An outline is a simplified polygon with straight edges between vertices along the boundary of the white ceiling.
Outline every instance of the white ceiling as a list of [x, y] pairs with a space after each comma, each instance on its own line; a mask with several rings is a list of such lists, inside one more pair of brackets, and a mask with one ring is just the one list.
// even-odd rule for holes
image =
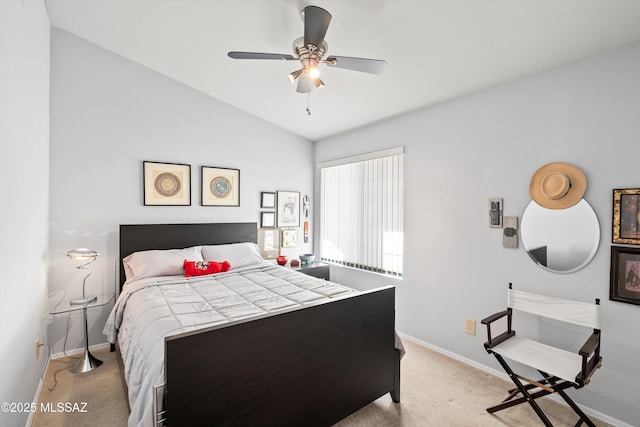
[[[45, 0], [52, 25], [58, 27], [303, 137], [314, 141], [402, 113], [438, 103], [605, 52], [640, 41], [640, 0], [239, 0]], [[291, 44], [304, 30], [299, 10], [310, 4], [322, 7], [334, 15], [326, 36], [329, 55], [364, 57], [388, 60], [388, 66], [383, 76], [323, 67], [321, 76], [327, 86], [313, 91], [310, 97], [312, 116], [306, 115], [307, 95], [297, 93], [287, 79], [288, 73], [299, 67], [296, 62], [247, 60], [233, 60], [226, 55], [230, 50], [292, 54]]]

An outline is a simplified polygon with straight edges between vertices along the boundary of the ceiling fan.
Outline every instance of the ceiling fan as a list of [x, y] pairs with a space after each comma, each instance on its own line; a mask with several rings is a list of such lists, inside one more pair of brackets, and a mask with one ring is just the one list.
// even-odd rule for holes
[[302, 68], [292, 72], [287, 76], [292, 83], [297, 79], [297, 93], [309, 93], [316, 87], [321, 88], [325, 84], [319, 77], [318, 64], [324, 64], [333, 67], [375, 74], [382, 74], [388, 63], [384, 60], [350, 57], [332, 55], [325, 57], [329, 47], [324, 39], [332, 16], [328, 11], [316, 6], [307, 6], [301, 12], [304, 23], [304, 36], [296, 39], [293, 43], [293, 50], [295, 55], [283, 54], [229, 51], [228, 56], [235, 59], [258, 59], [269, 60], [300, 61]]

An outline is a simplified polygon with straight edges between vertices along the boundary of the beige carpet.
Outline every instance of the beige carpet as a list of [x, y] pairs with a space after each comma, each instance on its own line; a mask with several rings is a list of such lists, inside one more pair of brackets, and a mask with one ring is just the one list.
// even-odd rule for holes
[[[59, 412], [49, 411], [37, 411], [33, 418], [32, 426], [44, 427], [71, 426], [114, 427], [127, 425], [128, 409], [115, 352], [111, 354], [108, 348], [100, 350], [91, 350], [92, 354], [104, 362], [101, 366], [90, 372], [82, 374], [73, 374], [67, 368], [75, 365], [76, 359], [62, 358], [51, 360], [46, 372], [37, 407], [41, 408], [48, 403], [57, 410], [59, 404], [71, 403], [71, 412], [63, 406]], [[72, 407], [77, 403], [78, 408]], [[80, 412], [83, 408], [87, 412]], [[84, 402], [86, 407], [82, 408]]]
[[[532, 426], [543, 425], [528, 404], [502, 411], [495, 415], [488, 414], [484, 408], [497, 403], [504, 398], [511, 383], [404, 339], [407, 355], [402, 362], [401, 404], [394, 404], [388, 395], [384, 396], [336, 425], [337, 427], [408, 426]], [[115, 353], [110, 353], [106, 349], [91, 352], [98, 358], [104, 361], [103, 365], [90, 373], [75, 375], [64, 368], [74, 363], [68, 359], [56, 359], [50, 363], [40, 397], [40, 402], [69, 402], [74, 403], [87, 402], [86, 413], [70, 412], [48, 413], [38, 412], [34, 417], [32, 427], [81, 426], [126, 426], [127, 408]], [[545, 398], [537, 400], [555, 427], [574, 426], [578, 418], [571, 409]], [[53, 375], [56, 371], [57, 384], [53, 391], [47, 390], [54, 387]], [[598, 420], [592, 420], [600, 427], [610, 425]], [[569, 391], [570, 396], [580, 391]]]

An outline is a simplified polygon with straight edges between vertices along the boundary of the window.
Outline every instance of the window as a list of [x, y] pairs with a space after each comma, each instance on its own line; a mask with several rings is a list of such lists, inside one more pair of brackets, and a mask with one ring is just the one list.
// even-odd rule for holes
[[402, 276], [403, 264], [403, 147], [392, 149], [320, 164], [321, 185], [320, 210], [321, 260], [361, 269], [396, 276]]

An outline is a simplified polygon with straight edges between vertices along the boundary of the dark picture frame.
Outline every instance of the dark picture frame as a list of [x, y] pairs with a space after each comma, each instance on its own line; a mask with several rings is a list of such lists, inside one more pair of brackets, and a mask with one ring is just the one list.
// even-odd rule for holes
[[167, 163], [163, 162], [143, 161], [143, 200], [144, 206], [191, 206], [191, 167], [189, 164]]
[[640, 248], [616, 246], [611, 246], [611, 265], [610, 292], [609, 299], [613, 301], [625, 302], [631, 304], [640, 305]]
[[261, 220], [260, 224], [261, 228], [272, 228], [276, 226], [276, 213], [274, 212], [261, 212]]
[[300, 192], [292, 191], [277, 191], [277, 227], [300, 227]]
[[617, 243], [640, 245], [640, 189], [613, 189], [613, 219], [612, 242]]
[[201, 206], [227, 206], [236, 207], [240, 206], [240, 169], [225, 168], [208, 166], [201, 166]]
[[276, 196], [275, 192], [261, 192], [261, 203], [260, 207], [263, 208], [275, 208], [276, 206]]

